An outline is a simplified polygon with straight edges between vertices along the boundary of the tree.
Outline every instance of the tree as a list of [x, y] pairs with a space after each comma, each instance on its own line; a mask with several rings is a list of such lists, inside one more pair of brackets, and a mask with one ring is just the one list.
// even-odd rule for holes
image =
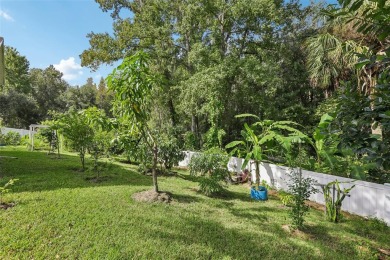
[[87, 149], [90, 155], [92, 156], [94, 164], [94, 170], [97, 174], [97, 178], [100, 178], [99, 159], [104, 156], [108, 156], [109, 153], [110, 143], [112, 141], [113, 137], [111, 130], [113, 126], [106, 116], [103, 110], [99, 109], [95, 107], [91, 107], [87, 109], [82, 111], [81, 110], [82, 115], [87, 118], [88, 123], [93, 134], [91, 141]]
[[93, 139], [93, 130], [90, 125], [87, 117], [80, 111], [71, 110], [65, 113], [56, 115], [56, 120], [55, 124], [58, 128], [61, 134], [68, 140], [68, 144], [74, 151], [78, 152], [80, 159], [83, 172], [85, 169], [85, 156], [90, 146]]
[[6, 92], [0, 93], [0, 116], [5, 126], [17, 128], [27, 128], [30, 124], [35, 123], [39, 120], [38, 113], [38, 105], [34, 99], [27, 95], [16, 91], [12, 89]]
[[[192, 132], [191, 136], [197, 141], [196, 148], [201, 149], [205, 136], [212, 137], [214, 144], [216, 139], [214, 133], [226, 133], [223, 143], [239, 136], [240, 121], [234, 119], [234, 115], [249, 111], [274, 120], [286, 120], [292, 114], [296, 120], [307, 123], [312, 110], [313, 94], [305, 73], [300, 73], [304, 70], [303, 49], [300, 44], [309, 32], [308, 19], [312, 12], [310, 9], [302, 9], [296, 0], [286, 3], [279, 1], [246, 0], [242, 1], [193, 0], [185, 1], [122, 1], [98, 0], [102, 11], [111, 11], [114, 22], [114, 34], [100, 33], [89, 33], [90, 47], [81, 54], [82, 65], [95, 69], [105, 63], [111, 63], [140, 50], [147, 52], [150, 57], [150, 70], [165, 76], [166, 81], [160, 83], [163, 90], [155, 100], [159, 107], [159, 111], [154, 118], [175, 127], [180, 126], [184, 132]], [[132, 17], [125, 17], [123, 10], [129, 11]], [[288, 106], [294, 101], [294, 109]]]
[[104, 110], [106, 114], [107, 115], [111, 115], [112, 101], [113, 97], [111, 92], [109, 92], [106, 86], [106, 83], [103, 77], [102, 77], [99, 82], [96, 95], [96, 103], [97, 107]]
[[158, 147], [157, 138], [152, 130], [148, 125], [150, 118], [154, 100], [154, 96], [159, 87], [157, 79], [152, 73], [148, 66], [148, 57], [146, 53], [142, 52], [136, 54], [125, 58], [121, 64], [107, 77], [107, 83], [109, 88], [114, 94], [114, 112], [120, 122], [131, 127], [128, 131], [134, 135], [139, 135], [144, 141], [152, 152], [153, 156], [152, 169], [153, 183], [155, 192], [159, 192], [158, 187], [156, 170], [158, 158]]
[[36, 101], [38, 105], [39, 111], [39, 119], [42, 120], [48, 119], [48, 111], [64, 112], [65, 108], [65, 103], [63, 97], [63, 95], [69, 87], [68, 83], [62, 79], [63, 74], [59, 71], [55, 69], [53, 65], [51, 65], [45, 69], [39, 69], [33, 68], [30, 72], [30, 79], [33, 90], [32, 91], [33, 96]]
[[30, 85], [29, 76], [29, 62], [26, 57], [21, 55], [16, 49], [12, 47], [6, 46], [5, 49], [4, 59], [5, 61], [5, 85], [3, 90], [8, 91], [13, 90], [19, 93], [28, 94], [32, 92]]

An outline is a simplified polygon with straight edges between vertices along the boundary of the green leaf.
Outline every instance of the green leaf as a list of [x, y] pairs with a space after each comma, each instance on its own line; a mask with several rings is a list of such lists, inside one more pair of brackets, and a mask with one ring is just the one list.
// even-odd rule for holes
[[227, 149], [232, 148], [239, 145], [245, 145], [245, 142], [241, 141], [233, 141], [231, 142], [224, 147]]
[[259, 120], [261, 119], [257, 116], [253, 114], [245, 113], [247, 114], [240, 114], [235, 116], [235, 118], [241, 118], [248, 117], [252, 117], [258, 119]]

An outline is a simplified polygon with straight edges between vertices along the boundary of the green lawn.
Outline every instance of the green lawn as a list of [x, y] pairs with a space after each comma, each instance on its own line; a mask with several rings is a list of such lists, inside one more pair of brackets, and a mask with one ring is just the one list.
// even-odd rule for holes
[[390, 228], [377, 221], [369, 221], [353, 216], [347, 216], [341, 224], [334, 224], [324, 221], [323, 212], [312, 208], [307, 217], [307, 229], [303, 232], [290, 232], [285, 230], [285, 225], [289, 224], [288, 211], [276, 197], [272, 197], [266, 202], [257, 202], [249, 199], [249, 191], [247, 186], [230, 186], [224, 198], [210, 198], [197, 193], [198, 182], [184, 171], [173, 177], [159, 177], [160, 190], [172, 192], [174, 199], [171, 204], [141, 203], [132, 201], [131, 195], [136, 192], [151, 189], [152, 182], [151, 177], [141, 175], [135, 172], [134, 167], [117, 163], [110, 166], [102, 173], [106, 177], [105, 181], [98, 183], [84, 180], [88, 176], [92, 176], [91, 172], [83, 173], [78, 171], [79, 161], [77, 156], [66, 155], [59, 159], [55, 159], [42, 152], [28, 152], [24, 148], [0, 147], [0, 156], [15, 156], [19, 159], [0, 158], [0, 185], [4, 184], [10, 177], [20, 179], [13, 188], [14, 191], [6, 196], [6, 200], [16, 202], [16, 206], [7, 210], [0, 210], [0, 259], [187, 259], [376, 259], [380, 256], [379, 249], [390, 250]]

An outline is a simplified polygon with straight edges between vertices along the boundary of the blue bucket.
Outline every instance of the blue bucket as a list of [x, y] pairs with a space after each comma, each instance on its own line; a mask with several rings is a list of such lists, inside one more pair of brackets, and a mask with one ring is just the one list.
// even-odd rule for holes
[[251, 188], [251, 197], [252, 199], [264, 201], [268, 199], [267, 191], [266, 187], [262, 186], [260, 186], [259, 185], [258, 190], [254, 187]]

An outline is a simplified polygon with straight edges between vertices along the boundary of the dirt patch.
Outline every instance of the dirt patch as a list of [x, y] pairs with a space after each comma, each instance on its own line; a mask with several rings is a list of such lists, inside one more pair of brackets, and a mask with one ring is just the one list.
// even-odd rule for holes
[[147, 190], [149, 191], [144, 191], [133, 194], [132, 198], [136, 201], [141, 202], [153, 202], [170, 203], [172, 199], [172, 194], [167, 192], [156, 192], [152, 190]]
[[7, 210], [9, 208], [11, 208], [15, 206], [15, 203], [1, 203], [0, 205], [0, 209]]
[[325, 211], [325, 206], [321, 204], [311, 201], [307, 201], [309, 200], [305, 201], [305, 204], [309, 206], [311, 208], [313, 208], [317, 210], [324, 211]]
[[312, 239], [313, 239], [313, 237], [310, 233], [306, 232], [303, 230], [295, 229], [289, 225], [285, 224], [286, 225], [282, 225], [282, 229], [293, 236], [296, 237], [307, 240]]

